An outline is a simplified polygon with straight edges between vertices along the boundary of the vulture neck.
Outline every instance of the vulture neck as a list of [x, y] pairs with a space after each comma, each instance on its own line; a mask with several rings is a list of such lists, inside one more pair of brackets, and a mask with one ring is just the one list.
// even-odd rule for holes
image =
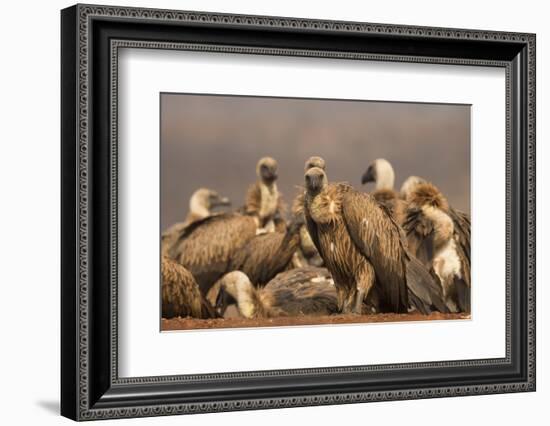
[[246, 318], [255, 318], [258, 308], [258, 300], [255, 288], [254, 289], [250, 282], [242, 282], [238, 284], [236, 290], [236, 294], [232, 295], [237, 302], [238, 309], [241, 314]]
[[275, 181], [267, 182], [261, 181], [259, 182], [261, 198], [260, 205], [259, 217], [263, 219], [267, 217], [271, 217], [275, 212], [277, 208], [278, 198], [278, 190]]
[[376, 165], [376, 190], [393, 190], [394, 186], [395, 176], [392, 166], [386, 162], [381, 162]]
[[192, 216], [198, 219], [202, 219], [208, 217], [210, 214], [209, 205], [200, 194], [195, 194], [191, 197], [190, 204], [190, 211]]

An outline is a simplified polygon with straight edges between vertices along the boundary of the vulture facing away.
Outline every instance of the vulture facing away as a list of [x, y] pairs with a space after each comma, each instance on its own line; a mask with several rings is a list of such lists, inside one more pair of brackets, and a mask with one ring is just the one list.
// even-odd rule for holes
[[256, 217], [243, 215], [238, 213], [226, 213], [211, 216], [193, 223], [186, 227], [180, 234], [177, 240], [167, 254], [190, 271], [196, 279], [203, 294], [207, 293], [209, 289], [221, 276], [230, 271], [229, 266], [232, 257], [252, 239], [257, 235], [258, 221]]
[[270, 157], [263, 157], [258, 162], [256, 168], [256, 172], [258, 179], [256, 183], [250, 186], [247, 192], [244, 209], [245, 214], [254, 216], [258, 218], [260, 223], [260, 227], [265, 229], [267, 232], [280, 231], [284, 231], [285, 223], [283, 218], [285, 209], [281, 195], [278, 190], [276, 182], [277, 178], [277, 161]]
[[394, 217], [398, 224], [402, 224], [405, 216], [406, 207], [406, 203], [394, 189], [395, 174], [392, 166], [386, 159], [378, 159], [369, 165], [362, 177], [361, 182], [363, 185], [371, 182], [375, 182], [375, 189], [371, 194], [378, 202], [386, 207]]
[[217, 307], [221, 315], [228, 303], [236, 302], [240, 315], [246, 318], [269, 318], [285, 316], [314, 315], [329, 315], [338, 311], [335, 287], [328, 271], [323, 268], [297, 268], [279, 274], [264, 287], [258, 288], [254, 287], [247, 276], [242, 271], [233, 271], [223, 277], [220, 281], [220, 290], [217, 300]]
[[161, 282], [162, 304], [162, 318], [182, 317], [207, 318], [213, 318], [217, 316], [213, 307], [202, 295], [196, 281], [191, 273], [182, 266], [163, 255], [161, 262]]
[[470, 312], [470, 219], [468, 215], [452, 208], [437, 187], [430, 183], [425, 182], [409, 186], [405, 191], [409, 205], [406, 218], [403, 227], [408, 239], [410, 249], [426, 267], [431, 268], [441, 283], [444, 297], [448, 307], [452, 311]]
[[428, 312], [433, 308], [446, 311], [437, 287], [422, 264], [407, 253], [405, 240], [401, 229], [395, 222], [389, 212], [370, 195], [358, 192], [345, 183], [329, 184], [325, 173], [322, 169], [315, 167], [307, 171], [305, 175], [306, 186], [305, 213], [308, 230], [317, 248], [334, 280], [338, 296], [338, 306], [340, 311], [346, 313], [352, 312], [361, 314], [364, 301], [375, 286], [381, 311], [401, 313], [409, 311], [409, 300], [414, 307], [422, 312]]
[[180, 234], [185, 227], [198, 220], [203, 219], [211, 215], [214, 208], [221, 206], [228, 206], [231, 204], [229, 198], [220, 196], [216, 191], [205, 188], [200, 188], [194, 192], [190, 199], [189, 206], [189, 212], [184, 222], [180, 222], [173, 225], [162, 233], [161, 242], [161, 251], [163, 255], [168, 253], [168, 252], [177, 239]]

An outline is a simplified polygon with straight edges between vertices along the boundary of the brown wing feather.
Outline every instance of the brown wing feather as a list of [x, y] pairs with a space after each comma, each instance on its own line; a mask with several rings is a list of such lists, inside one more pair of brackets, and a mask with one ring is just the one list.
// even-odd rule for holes
[[406, 256], [399, 227], [392, 219], [390, 214], [382, 208], [378, 204], [370, 195], [350, 190], [344, 197], [342, 205], [342, 215], [350, 236], [357, 248], [370, 262], [374, 267], [379, 287], [383, 292], [392, 309], [396, 312], [405, 311], [408, 307], [406, 275]]
[[454, 237], [457, 244], [457, 252], [461, 260], [463, 276], [466, 286], [470, 287], [470, 261], [471, 227], [471, 221], [469, 215], [453, 208], [450, 208], [449, 214], [454, 224]]
[[203, 311], [203, 305], [208, 303], [203, 299], [196, 281], [191, 273], [182, 266], [164, 256], [161, 261], [162, 307], [162, 317], [169, 318], [178, 316], [182, 317], [191, 316], [197, 318], [204, 318], [208, 317], [208, 313]]
[[264, 285], [277, 274], [285, 270], [291, 262], [292, 257], [298, 246], [299, 240], [299, 236], [296, 232], [292, 233], [288, 232], [285, 234], [278, 232], [255, 236], [241, 249], [233, 256], [230, 263], [229, 270], [238, 270], [244, 272], [249, 278], [253, 285], [258, 286]]
[[213, 216], [194, 223], [186, 227], [179, 239], [170, 252], [171, 257], [188, 269], [192, 273], [199, 284], [204, 295], [213, 283], [225, 273], [229, 272], [228, 268], [231, 257], [251, 239], [256, 235], [256, 223], [253, 217], [232, 213]]
[[434, 229], [433, 222], [427, 218], [425, 216], [420, 208], [416, 207], [410, 207], [407, 211], [406, 218], [402, 225], [404, 231], [406, 235], [410, 252], [422, 262], [425, 266], [430, 267], [434, 256]]
[[324, 268], [307, 267], [294, 269], [279, 274], [267, 284], [265, 288], [261, 290], [262, 294], [268, 293], [271, 316], [324, 315], [328, 315], [338, 312], [336, 291], [329, 272]]

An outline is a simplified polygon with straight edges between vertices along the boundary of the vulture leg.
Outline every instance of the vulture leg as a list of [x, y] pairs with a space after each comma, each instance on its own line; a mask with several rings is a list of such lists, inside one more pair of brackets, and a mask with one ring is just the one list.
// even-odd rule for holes
[[353, 313], [361, 315], [362, 309], [363, 302], [369, 294], [374, 284], [375, 278], [375, 273], [373, 268], [371, 264], [367, 263], [363, 271], [359, 274], [357, 284], [357, 291], [355, 297], [355, 301], [353, 311]]

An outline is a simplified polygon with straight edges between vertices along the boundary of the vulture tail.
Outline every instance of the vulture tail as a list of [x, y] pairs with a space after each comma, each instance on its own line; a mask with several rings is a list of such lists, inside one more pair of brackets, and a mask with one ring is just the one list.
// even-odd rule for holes
[[461, 312], [470, 313], [471, 311], [471, 303], [470, 299], [471, 295], [471, 290], [464, 280], [460, 279], [455, 279], [455, 288], [457, 299], [457, 303], [458, 307]]
[[442, 294], [441, 286], [434, 280], [434, 278], [420, 261], [413, 256], [410, 256], [410, 260], [407, 264], [406, 276], [409, 293], [413, 295], [410, 299], [411, 306], [419, 311], [423, 313], [429, 313], [434, 310], [444, 313], [449, 313], [449, 310], [444, 301]]

